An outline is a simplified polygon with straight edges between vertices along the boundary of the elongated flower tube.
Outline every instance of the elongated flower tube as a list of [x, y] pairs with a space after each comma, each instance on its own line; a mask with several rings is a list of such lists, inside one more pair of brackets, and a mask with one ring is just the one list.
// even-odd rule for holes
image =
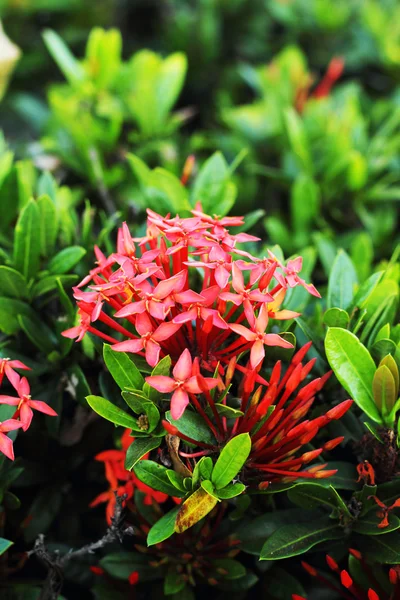
[[[310, 466], [324, 451], [330, 451], [343, 441], [343, 436], [326, 441], [314, 450], [302, 450], [305, 446], [315, 439], [319, 431], [332, 421], [339, 419], [347, 412], [353, 401], [348, 399], [335, 406], [322, 415], [312, 419], [307, 419], [307, 415], [311, 411], [316, 395], [329, 377], [330, 373], [310, 381], [309, 376], [316, 359], [304, 362], [305, 356], [312, 343], [308, 343], [295, 354], [284, 373], [280, 360], [275, 364], [267, 385], [256, 385], [255, 371], [249, 370], [236, 393], [231, 395], [229, 388], [230, 384], [230, 368], [226, 372], [226, 379], [220, 382], [221, 392], [209, 391], [201, 376], [197, 377], [203, 396], [189, 394], [191, 398], [191, 404], [211, 430], [216, 440], [215, 444], [196, 443], [200, 450], [189, 453], [182, 450], [181, 457], [192, 458], [218, 452], [218, 447], [238, 434], [249, 433], [252, 444], [251, 451], [241, 474], [241, 481], [247, 485], [264, 489], [274, 483], [291, 481], [298, 478], [313, 479], [327, 478], [337, 471], [325, 468], [325, 464], [320, 462]], [[164, 420], [164, 427], [168, 432], [179, 437], [185, 442], [196, 444], [195, 440], [191, 439], [180, 429], [179, 420], [172, 423]], [[151, 377], [147, 380], [151, 385]]]

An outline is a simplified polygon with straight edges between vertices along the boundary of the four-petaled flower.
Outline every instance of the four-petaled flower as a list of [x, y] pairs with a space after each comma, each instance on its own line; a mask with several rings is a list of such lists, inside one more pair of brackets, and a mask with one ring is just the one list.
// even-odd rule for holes
[[142, 338], [124, 341], [113, 345], [113, 349], [116, 351], [136, 353], [141, 352], [144, 348], [146, 360], [150, 366], [154, 367], [159, 361], [161, 347], [159, 343], [174, 335], [180, 329], [181, 325], [173, 322], [161, 323], [155, 330], [147, 312], [137, 315], [135, 327]]
[[33, 415], [32, 408], [50, 416], [57, 416], [57, 413], [43, 401], [31, 399], [29, 383], [25, 377], [21, 378], [16, 387], [16, 390], [19, 396], [18, 398], [5, 395], [0, 395], [0, 404], [5, 404], [18, 407], [17, 412], [15, 416], [19, 416], [22, 428], [25, 432], [29, 427], [31, 423]]
[[264, 346], [279, 346], [285, 348], [293, 348], [292, 344], [285, 340], [277, 334], [269, 334], [265, 333], [269, 318], [268, 315], [268, 308], [266, 304], [263, 304], [260, 309], [258, 317], [255, 317], [253, 312], [251, 319], [251, 330], [239, 324], [231, 324], [230, 327], [233, 331], [241, 336], [246, 340], [251, 343], [250, 362], [252, 368], [254, 369], [263, 361], [265, 354]]
[[202, 377], [202, 386], [200, 386], [196, 375], [193, 374], [193, 362], [189, 350], [185, 349], [178, 360], [173, 370], [173, 378], [166, 376], [158, 375], [145, 377], [149, 385], [162, 393], [169, 393], [173, 392], [171, 399], [171, 417], [176, 420], [180, 418], [184, 412], [186, 407], [189, 403], [189, 394], [199, 394], [203, 392], [205, 385], [208, 390], [215, 388], [218, 384], [218, 380], [214, 378], [210, 378]]

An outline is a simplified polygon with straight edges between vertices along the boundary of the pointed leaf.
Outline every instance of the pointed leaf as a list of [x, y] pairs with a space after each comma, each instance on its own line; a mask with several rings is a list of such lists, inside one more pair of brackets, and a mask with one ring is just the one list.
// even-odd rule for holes
[[150, 546], [157, 544], [165, 540], [171, 536], [175, 531], [175, 524], [178, 512], [180, 509], [180, 507], [176, 507], [170, 511], [166, 514], [158, 521], [153, 525], [148, 534], [147, 541], [147, 545]]
[[229, 484], [239, 472], [243, 466], [249, 455], [251, 450], [251, 439], [249, 433], [244, 433], [234, 437], [228, 442], [222, 450], [213, 470], [211, 479], [217, 490], [223, 488]]
[[137, 421], [127, 413], [116, 406], [109, 401], [99, 396], [90, 395], [86, 397], [87, 402], [94, 411], [101, 416], [117, 425], [131, 429], [138, 429]]
[[304, 553], [314, 546], [322, 542], [335, 539], [341, 539], [343, 536], [343, 530], [339, 527], [337, 522], [332, 520], [327, 517], [323, 517], [306, 523], [296, 524], [285, 526], [274, 532], [264, 545], [261, 552], [260, 560], [274, 560], [286, 558]]
[[329, 328], [325, 340], [325, 348], [327, 357], [330, 365], [339, 381], [361, 409], [374, 421], [378, 423], [382, 423], [382, 419], [376, 406], [374, 400], [372, 393], [372, 384], [376, 368], [374, 363], [368, 351], [365, 347], [354, 334], [346, 330], [338, 328]]
[[161, 437], [157, 438], [139, 438], [134, 440], [127, 450], [125, 460], [125, 469], [131, 471], [134, 466], [149, 452], [154, 449], [159, 447], [161, 442]]
[[194, 525], [209, 513], [219, 501], [206, 492], [203, 488], [199, 488], [179, 507], [179, 511], [177, 515], [175, 526], [175, 530], [177, 533], [181, 533]]
[[104, 343], [103, 352], [103, 356], [105, 363], [113, 378], [121, 390], [129, 388], [138, 389], [142, 389], [144, 383], [144, 379], [135, 365], [127, 353], [118, 352], [114, 351], [110, 345]]

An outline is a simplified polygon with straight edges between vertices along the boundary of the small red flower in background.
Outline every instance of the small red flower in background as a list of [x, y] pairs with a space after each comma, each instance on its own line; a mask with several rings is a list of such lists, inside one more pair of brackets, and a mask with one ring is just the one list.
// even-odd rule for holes
[[[400, 580], [399, 576], [400, 572], [399, 566], [392, 567], [389, 571], [389, 581], [393, 587], [391, 592], [387, 593], [380, 590], [378, 594], [371, 586], [366, 590], [360, 587], [353, 579], [347, 570], [341, 569], [338, 564], [330, 555], [326, 555], [326, 560], [327, 564], [332, 571], [338, 575], [341, 584], [332, 583], [333, 580], [326, 577], [312, 566], [303, 561], [301, 563], [306, 572], [310, 575], [315, 578], [326, 587], [337, 592], [339, 596], [351, 600], [366, 600], [395, 600], [400, 592]], [[360, 563], [360, 570], [368, 581], [375, 587], [377, 582], [373, 575], [373, 565], [366, 562], [362, 554], [357, 550], [353, 549], [349, 549], [350, 554]], [[292, 600], [308, 600], [302, 596], [296, 594], [292, 594]]]
[[[135, 489], [137, 489], [145, 494], [144, 500], [144, 504], [150, 505], [154, 502], [159, 503], [165, 502], [168, 498], [166, 494], [154, 490], [150, 487], [139, 480], [134, 473], [125, 469], [124, 465], [127, 449], [134, 439], [130, 434], [131, 431], [127, 428], [121, 438], [121, 450], [107, 450], [97, 454], [95, 458], [97, 461], [104, 462], [105, 468], [105, 475], [109, 485], [109, 489], [101, 493], [89, 504], [90, 508], [106, 502], [106, 518], [109, 525], [111, 524], [111, 518], [114, 514], [116, 502], [116, 494], [120, 496], [126, 494], [128, 500], [132, 497]], [[148, 454], [142, 457], [147, 459]]]
[[378, 528], [383, 529], [381, 528], [386, 528], [389, 524], [389, 514], [392, 510], [396, 508], [400, 508], [400, 497], [390, 506], [386, 506], [377, 496], [370, 496], [370, 498], [373, 498], [376, 503], [380, 508], [377, 512], [377, 516], [383, 520], [378, 524]]
[[327, 70], [323, 78], [310, 94], [310, 88], [313, 82], [313, 78], [310, 76], [307, 81], [306, 85], [302, 86], [296, 91], [295, 106], [298, 112], [302, 113], [306, 104], [311, 98], [319, 99], [324, 98], [329, 96], [333, 87], [337, 81], [342, 75], [344, 70], [345, 62], [342, 57], [333, 57], [331, 61], [329, 62]]
[[139, 574], [137, 571], [133, 571], [129, 576], [128, 580], [130, 585], [136, 585], [139, 581]]

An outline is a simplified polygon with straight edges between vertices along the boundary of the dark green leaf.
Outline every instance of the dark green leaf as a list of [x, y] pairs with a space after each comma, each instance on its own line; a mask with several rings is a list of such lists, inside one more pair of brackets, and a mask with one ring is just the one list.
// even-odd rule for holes
[[281, 528], [274, 532], [264, 545], [262, 549], [260, 559], [263, 560], [273, 560], [286, 558], [302, 554], [314, 546], [322, 542], [342, 538], [344, 534], [342, 529], [338, 526], [337, 522], [331, 520], [326, 516], [316, 520], [311, 520], [307, 523], [288, 525]]
[[128, 388], [141, 389], [144, 383], [144, 379], [135, 365], [130, 358], [128, 354], [114, 351], [110, 345], [104, 343], [103, 350], [103, 356], [105, 363], [113, 378], [122, 391], [123, 390]]
[[159, 446], [161, 442], [161, 438], [139, 438], [135, 439], [129, 447], [126, 453], [125, 464], [125, 468], [130, 471], [136, 464], [139, 460], [149, 452]]
[[153, 525], [148, 534], [147, 541], [147, 545], [150, 546], [157, 544], [165, 540], [170, 537], [174, 533], [175, 529], [175, 524], [176, 520], [180, 507], [178, 506], [173, 509], [166, 514], [158, 521]]

